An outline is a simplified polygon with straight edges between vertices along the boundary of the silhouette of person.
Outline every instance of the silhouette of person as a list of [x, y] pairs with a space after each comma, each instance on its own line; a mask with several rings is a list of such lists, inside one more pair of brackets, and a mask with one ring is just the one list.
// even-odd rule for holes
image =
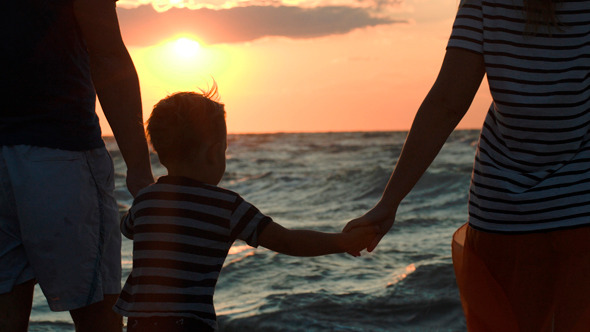
[[114, 198], [114, 166], [103, 142], [95, 105], [97, 95], [127, 166], [127, 186], [132, 195], [153, 181], [143, 123], [138, 79], [133, 63], [121, 38], [114, 0], [62, 0], [56, 1], [25, 0], [4, 3], [0, 16], [2, 73], [0, 92], [3, 104], [0, 116], [0, 331], [27, 331], [34, 287], [38, 282], [52, 311], [70, 311], [77, 331], [122, 331], [122, 318], [111, 309], [121, 291], [121, 241], [117, 203]]

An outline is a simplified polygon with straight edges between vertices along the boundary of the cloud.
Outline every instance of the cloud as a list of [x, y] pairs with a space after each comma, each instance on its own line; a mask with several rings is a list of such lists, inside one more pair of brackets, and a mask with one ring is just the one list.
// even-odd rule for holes
[[163, 12], [157, 12], [151, 5], [143, 5], [136, 8], [118, 8], [119, 19], [124, 38], [128, 46], [149, 46], [178, 34], [189, 33], [197, 36], [206, 44], [245, 42], [268, 36], [282, 36], [290, 38], [311, 38], [334, 34], [343, 34], [359, 28], [400, 22], [388, 17], [374, 15], [371, 9], [365, 7], [329, 6], [306, 8], [291, 6], [258, 6], [236, 7], [216, 10], [207, 8], [202, 8], [194, 10], [186, 8], [171, 8]]
[[[157, 12], [164, 12], [173, 8], [199, 9], [203, 8], [214, 9], [227, 9], [235, 7], [262, 6], [295, 6], [305, 8], [320, 7], [320, 2], [316, 0], [118, 0], [118, 7], [129, 9], [136, 8], [143, 5], [151, 5]], [[398, 5], [404, 0], [321, 0], [321, 6], [367, 7], [384, 8]]]

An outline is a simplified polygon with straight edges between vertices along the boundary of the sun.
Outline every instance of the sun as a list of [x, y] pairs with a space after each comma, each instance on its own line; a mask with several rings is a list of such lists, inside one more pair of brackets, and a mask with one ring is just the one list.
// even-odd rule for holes
[[181, 57], [187, 58], [191, 58], [196, 56], [199, 52], [202, 46], [196, 41], [190, 38], [182, 37], [177, 39], [174, 43], [174, 50], [177, 55]]
[[[233, 49], [226, 45], [210, 45], [200, 40], [197, 35], [183, 34], [170, 37], [152, 46], [139, 49], [132, 49], [132, 56], [142, 83], [142, 93], [146, 98], [159, 97], [173, 91], [194, 91], [202, 87], [207, 87], [211, 82], [212, 77], [216, 82], [227, 82], [240, 72], [230, 65], [238, 63]], [[158, 99], [145, 99], [147, 105], [153, 105]], [[237, 66], [238, 69], [247, 66]]]

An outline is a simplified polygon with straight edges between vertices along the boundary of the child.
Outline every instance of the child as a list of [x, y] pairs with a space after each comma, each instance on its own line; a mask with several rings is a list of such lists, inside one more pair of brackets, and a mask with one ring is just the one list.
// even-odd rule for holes
[[176, 93], [157, 103], [148, 121], [148, 136], [162, 163], [168, 169], [168, 175], [162, 177], [154, 184], [140, 191], [121, 226], [123, 234], [134, 241], [133, 252], [133, 269], [114, 308], [116, 312], [129, 317], [127, 331], [214, 331], [217, 327], [213, 300], [214, 288], [224, 261], [233, 242], [239, 238], [255, 248], [259, 245], [277, 252], [295, 256], [313, 256], [347, 252], [355, 255], [368, 246], [377, 233], [373, 227], [357, 228], [348, 233], [326, 233], [307, 230], [289, 230], [274, 222], [236, 193], [216, 186], [225, 172], [227, 139], [224, 105], [216, 102], [217, 90], [216, 85], [209, 91], [202, 94], [187, 92]]

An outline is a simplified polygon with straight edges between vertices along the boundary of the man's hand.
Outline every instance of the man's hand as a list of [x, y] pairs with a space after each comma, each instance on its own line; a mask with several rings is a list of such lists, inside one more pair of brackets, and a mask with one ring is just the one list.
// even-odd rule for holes
[[126, 180], [127, 187], [132, 196], [136, 197], [138, 192], [142, 189], [155, 182], [154, 181], [151, 171], [147, 170], [140, 172], [135, 171], [130, 168], [127, 173]]

